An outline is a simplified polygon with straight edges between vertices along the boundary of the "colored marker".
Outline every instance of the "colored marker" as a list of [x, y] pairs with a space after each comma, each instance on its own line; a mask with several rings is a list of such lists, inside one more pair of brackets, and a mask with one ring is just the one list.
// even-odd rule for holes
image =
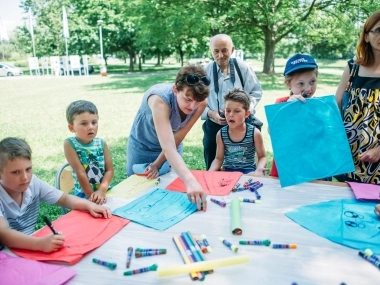
[[238, 247], [232, 244], [226, 240], [222, 237], [219, 237], [219, 240], [228, 247], [235, 252], [239, 251], [238, 250]]
[[226, 203], [222, 201], [217, 200], [213, 198], [210, 198], [210, 202], [211, 201], [221, 206], [221, 207], [225, 207], [226, 205]]
[[[180, 242], [184, 248], [191, 262], [191, 263], [195, 263], [197, 261], [196, 258], [191, 251], [189, 246], [186, 242], [185, 238], [181, 235], [178, 237]], [[202, 281], [205, 279], [205, 273], [203, 272], [197, 272], [198, 278], [201, 282]]]
[[93, 263], [94, 263], [107, 267], [112, 270], [116, 269], [117, 265], [116, 263], [112, 262], [103, 261], [95, 258], [92, 259]]
[[160, 182], [161, 178], [159, 177], [158, 176], [156, 183], [155, 181], [155, 185], [158, 185]]
[[166, 249], [164, 250], [156, 249], [158, 250], [141, 251], [135, 251], [135, 256], [136, 258], [149, 256], [158, 255], [166, 254]]
[[[179, 252], [182, 257], [182, 258], [186, 265], [187, 264], [191, 264], [192, 262], [189, 258], [184, 247], [180, 241], [178, 236], [173, 236], [173, 241], [175, 244]], [[191, 272], [190, 275], [193, 281], [194, 280], [198, 280], [198, 273], [196, 272]]]
[[124, 276], [128, 276], [136, 274], [138, 274], [150, 271], [156, 271], [158, 267], [157, 264], [155, 264], [151, 265], [152, 266], [142, 268], [129, 271], [124, 272]]
[[232, 192], [236, 192], [240, 185], [240, 183], [235, 184], [232, 188]]
[[126, 268], [129, 268], [130, 266], [132, 256], [133, 252], [133, 247], [129, 247], [127, 253], [128, 253], [127, 258]]
[[272, 248], [279, 249], [296, 249], [297, 247], [297, 245], [295, 244], [274, 244], [273, 243]]
[[364, 253], [360, 251], [359, 251], [358, 255], [365, 259], [374, 265], [378, 268], [380, 269], [380, 261], [375, 259], [373, 255], [369, 256], [368, 256]]
[[206, 246], [208, 252], [211, 253], [212, 251], [212, 249], [209, 244], [205, 234], [202, 234], [200, 237], [204, 245], [205, 246]]
[[251, 240], [253, 241], [245, 240], [241, 240], [240, 239], [239, 244], [246, 245], [262, 245], [269, 246], [271, 242], [270, 240]]
[[261, 198], [261, 197], [258, 192], [257, 190], [258, 189], [254, 190], [254, 192], [256, 196], [256, 197], [259, 201]]
[[238, 198], [240, 202], [253, 203], [260, 203], [261, 201], [251, 199], [239, 197]]
[[368, 249], [366, 249], [363, 253], [368, 256], [372, 256], [373, 259], [380, 262], [380, 258], [373, 254], [372, 250]]
[[208, 252], [206, 247], [205, 246], [202, 242], [201, 240], [200, 240], [196, 237], [194, 237], [195, 242], [196, 242], [201, 249], [201, 250], [203, 253], [207, 253]]
[[58, 235], [58, 233], [54, 228], [50, 220], [45, 216], [43, 216], [43, 219], [47, 226], [50, 228], [54, 235]]
[[166, 254], [166, 249], [164, 248], [152, 249], [154, 248], [150, 249], [151, 248], [146, 249], [140, 248], [136, 248], [135, 251], [143, 252], [152, 251], [158, 251], [165, 252]]

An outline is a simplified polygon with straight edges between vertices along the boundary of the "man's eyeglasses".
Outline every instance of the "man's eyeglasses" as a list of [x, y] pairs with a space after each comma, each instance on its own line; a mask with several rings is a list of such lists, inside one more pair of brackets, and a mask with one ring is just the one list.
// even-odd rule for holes
[[192, 74], [190, 74], [185, 77], [185, 78], [181, 80], [189, 85], [194, 85], [202, 81], [204, 85], [209, 86], [211, 81], [209, 77], [208, 76], [198, 77], [199, 76]]
[[377, 28], [369, 31], [367, 32], [369, 33], [373, 33], [374, 35], [379, 36], [380, 34], [380, 27]]

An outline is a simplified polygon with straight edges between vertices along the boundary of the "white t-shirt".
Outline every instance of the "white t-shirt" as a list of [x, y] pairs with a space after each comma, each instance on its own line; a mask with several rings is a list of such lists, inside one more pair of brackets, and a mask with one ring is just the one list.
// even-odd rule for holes
[[0, 184], [0, 217], [4, 217], [10, 228], [28, 234], [32, 234], [35, 230], [35, 226], [37, 221], [40, 201], [50, 204], [54, 204], [59, 200], [63, 193], [63, 192], [42, 181], [33, 175], [29, 187], [24, 193], [21, 207], [12, 199]]

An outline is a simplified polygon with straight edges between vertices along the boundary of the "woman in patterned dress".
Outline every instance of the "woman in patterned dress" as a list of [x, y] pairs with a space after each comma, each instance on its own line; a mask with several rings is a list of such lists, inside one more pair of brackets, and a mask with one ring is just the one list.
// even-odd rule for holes
[[[351, 173], [346, 173], [345, 181], [352, 181], [375, 184], [380, 184], [380, 128], [379, 124], [380, 116], [380, 10], [370, 16], [363, 27], [357, 47], [356, 62], [359, 68], [353, 78], [348, 104], [343, 116], [344, 125], [351, 150], [355, 166], [355, 171]], [[343, 94], [350, 77], [350, 73], [353, 66], [354, 61], [350, 60], [344, 71], [335, 96], [339, 107], [341, 107]]]

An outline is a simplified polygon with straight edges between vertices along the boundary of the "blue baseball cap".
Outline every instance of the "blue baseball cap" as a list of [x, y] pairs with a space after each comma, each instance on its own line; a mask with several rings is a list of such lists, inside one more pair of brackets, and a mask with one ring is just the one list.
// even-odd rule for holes
[[284, 76], [289, 74], [297, 70], [302, 69], [313, 69], [318, 68], [318, 67], [313, 57], [309, 55], [303, 54], [296, 54], [289, 59], [286, 64], [284, 72]]

